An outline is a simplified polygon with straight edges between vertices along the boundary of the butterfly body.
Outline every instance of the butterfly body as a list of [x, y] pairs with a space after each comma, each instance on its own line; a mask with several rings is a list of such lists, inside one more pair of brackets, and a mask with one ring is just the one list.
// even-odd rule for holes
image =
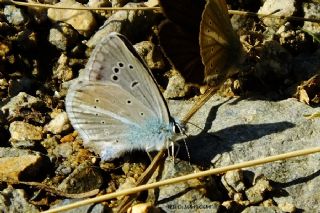
[[148, 151], [159, 150], [165, 147], [167, 141], [172, 140], [175, 134], [174, 130], [175, 122], [171, 117], [166, 103], [155, 82], [151, 73], [142, 60], [133, 49], [130, 43], [119, 34], [112, 33], [95, 48], [86, 66], [84, 75], [77, 80], [70, 87], [66, 99], [66, 109], [70, 120], [73, 126], [79, 133], [84, 142], [85, 146], [90, 148], [101, 156], [102, 160], [109, 161], [119, 157], [128, 151], [137, 150], [144, 150]]

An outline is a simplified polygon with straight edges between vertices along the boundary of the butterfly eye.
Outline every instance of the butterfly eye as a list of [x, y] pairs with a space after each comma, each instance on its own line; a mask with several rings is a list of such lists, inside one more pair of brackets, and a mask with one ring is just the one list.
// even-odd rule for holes
[[177, 134], [181, 133], [180, 128], [176, 125], [178, 124], [174, 124], [173, 127], [173, 132]]
[[118, 62], [118, 66], [122, 68], [123, 66], [124, 68], [124, 64], [120, 62]]

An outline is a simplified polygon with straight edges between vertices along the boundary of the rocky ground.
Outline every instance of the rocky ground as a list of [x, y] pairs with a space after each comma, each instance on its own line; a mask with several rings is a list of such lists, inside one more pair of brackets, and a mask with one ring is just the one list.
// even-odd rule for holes
[[[71, 80], [77, 77], [80, 69], [84, 67], [92, 49], [101, 39], [111, 32], [119, 32], [128, 37], [154, 74], [166, 98], [173, 116], [181, 119], [197, 100], [202, 88], [186, 83], [172, 67], [162, 52], [157, 36], [158, 26], [165, 16], [158, 10], [139, 11], [119, 11], [115, 12], [58, 10], [16, 6], [2, 3], [0, 13], [0, 207], [5, 212], [37, 212], [85, 198], [108, 193], [132, 186], [149, 164], [149, 157], [143, 152], [135, 152], [113, 162], [100, 162], [99, 157], [82, 146], [82, 140], [72, 128], [65, 110], [64, 99]], [[174, 165], [170, 158], [165, 161], [160, 172], [155, 173], [149, 183], [206, 169], [224, 166], [290, 151], [319, 146], [320, 130], [320, 119], [308, 119], [304, 116], [319, 112], [320, 80], [320, 51], [319, 46], [320, 23], [239, 16], [234, 15], [231, 20], [249, 56], [248, 62], [237, 76], [226, 81], [221, 90], [200, 109], [190, 121], [186, 139], [190, 160], [182, 142]], [[279, 162], [168, 186], [141, 195], [138, 199], [139, 203], [151, 202], [154, 208], [167, 212], [304, 212], [317, 212], [320, 208], [319, 154]], [[320, 4], [316, 0], [307, 2], [293, 0], [271, 1], [248, 1], [227, 1], [232, 9], [269, 14], [281, 7], [280, 15], [319, 18]], [[142, 2], [116, 1], [83, 1], [66, 0], [41, 2], [63, 6], [120, 6], [131, 7], [144, 6]], [[120, 198], [88, 207], [82, 207], [82, 212], [104, 212], [118, 205]]]

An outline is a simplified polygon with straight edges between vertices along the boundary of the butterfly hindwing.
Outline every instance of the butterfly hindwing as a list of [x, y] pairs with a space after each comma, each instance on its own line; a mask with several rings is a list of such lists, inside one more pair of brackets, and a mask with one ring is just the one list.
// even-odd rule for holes
[[159, 39], [162, 50], [175, 69], [179, 71], [187, 82], [195, 84], [203, 84], [204, 74], [204, 68], [201, 60], [199, 42], [198, 43], [199, 35], [199, 31], [201, 16], [205, 4], [205, 0], [196, 0], [198, 1], [190, 0], [160, 0], [159, 3], [167, 19], [162, 22], [159, 27]]
[[188, 33], [198, 34], [201, 17], [202, 12], [205, 5], [205, 0], [159, 0], [159, 3], [165, 15], [169, 20], [178, 25], [182, 28], [182, 30]]

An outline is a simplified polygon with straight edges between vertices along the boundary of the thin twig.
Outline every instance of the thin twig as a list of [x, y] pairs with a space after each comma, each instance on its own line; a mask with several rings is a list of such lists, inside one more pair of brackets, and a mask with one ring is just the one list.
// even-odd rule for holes
[[[136, 184], [136, 186], [139, 186], [145, 184], [150, 178], [158, 166], [160, 162], [164, 159], [165, 155], [165, 149], [161, 149], [163, 150], [159, 151], [152, 161], [150, 165], [148, 167], [139, 178]], [[132, 203], [134, 200], [139, 194], [138, 193], [136, 194], [132, 194], [124, 198], [117, 208], [116, 212], [122, 213], [126, 211]]]
[[253, 160], [232, 165], [208, 170], [191, 174], [169, 179], [157, 182], [144, 185], [129, 189], [123, 190], [109, 194], [104, 195], [89, 199], [77, 202], [56, 208], [45, 211], [42, 213], [52, 213], [64, 211], [90, 204], [112, 199], [118, 197], [136, 193], [150, 189], [157, 188], [166, 185], [173, 184], [185, 181], [192, 179], [203, 177], [226, 172], [228, 171], [246, 168], [268, 163], [276, 161], [283, 160], [290, 158], [295, 157], [306, 155], [318, 152], [320, 152], [320, 147], [316, 147], [308, 149], [300, 150], [273, 156], [267, 157], [261, 159]]
[[[71, 7], [59, 6], [47, 4], [33, 3], [23, 2], [12, 0], [0, 0], [0, 3], [5, 4], [11, 4], [21, 6], [33, 7], [46, 8], [62, 9], [81, 10], [101, 10], [106, 11], [127, 10], [161, 10], [161, 8], [159, 7], [138, 7], [134, 8], [116, 7]], [[320, 23], [320, 19], [311, 18], [307, 18], [292, 16], [285, 16], [270, 14], [260, 14], [252, 12], [248, 12], [235, 10], [228, 10], [229, 14], [241, 15], [248, 16], [262, 17], [267, 16], [271, 18], [283, 19], [300, 21], [304, 21]]]
[[249, 16], [260, 17], [264, 17], [282, 19], [292, 20], [299, 21], [304, 21], [320, 23], [320, 19], [311, 18], [307, 18], [294, 16], [285, 16], [270, 14], [263, 14], [251, 12], [240, 11], [236, 10], [228, 10], [229, 15], [230, 14], [237, 15]]
[[50, 9], [48, 8], [59, 9], [78, 10], [98, 10], [107, 11], [126, 10], [160, 10], [160, 7], [139, 7], [133, 8], [127, 7], [70, 7], [53, 5], [47, 4], [33, 3], [23, 2], [12, 0], [0, 0], [0, 3], [16, 5], [20, 6], [31, 7], [45, 8]]
[[182, 121], [183, 124], [186, 124], [191, 118], [206, 102], [219, 90], [220, 86], [219, 84], [219, 86], [211, 87], [208, 88], [205, 93], [201, 96], [199, 100], [197, 100], [195, 104], [192, 107], [186, 114], [183, 118]]
[[14, 180], [10, 180], [6, 179], [8, 180], [1, 180], [10, 184], [20, 184], [25, 185], [32, 186], [50, 193], [56, 196], [59, 196], [67, 198], [71, 198], [75, 199], [86, 198], [94, 196], [98, 194], [99, 193], [99, 189], [94, 189], [94, 190], [82, 193], [73, 194], [64, 192], [53, 187], [45, 185], [45, 184], [37, 182], [31, 182]]

